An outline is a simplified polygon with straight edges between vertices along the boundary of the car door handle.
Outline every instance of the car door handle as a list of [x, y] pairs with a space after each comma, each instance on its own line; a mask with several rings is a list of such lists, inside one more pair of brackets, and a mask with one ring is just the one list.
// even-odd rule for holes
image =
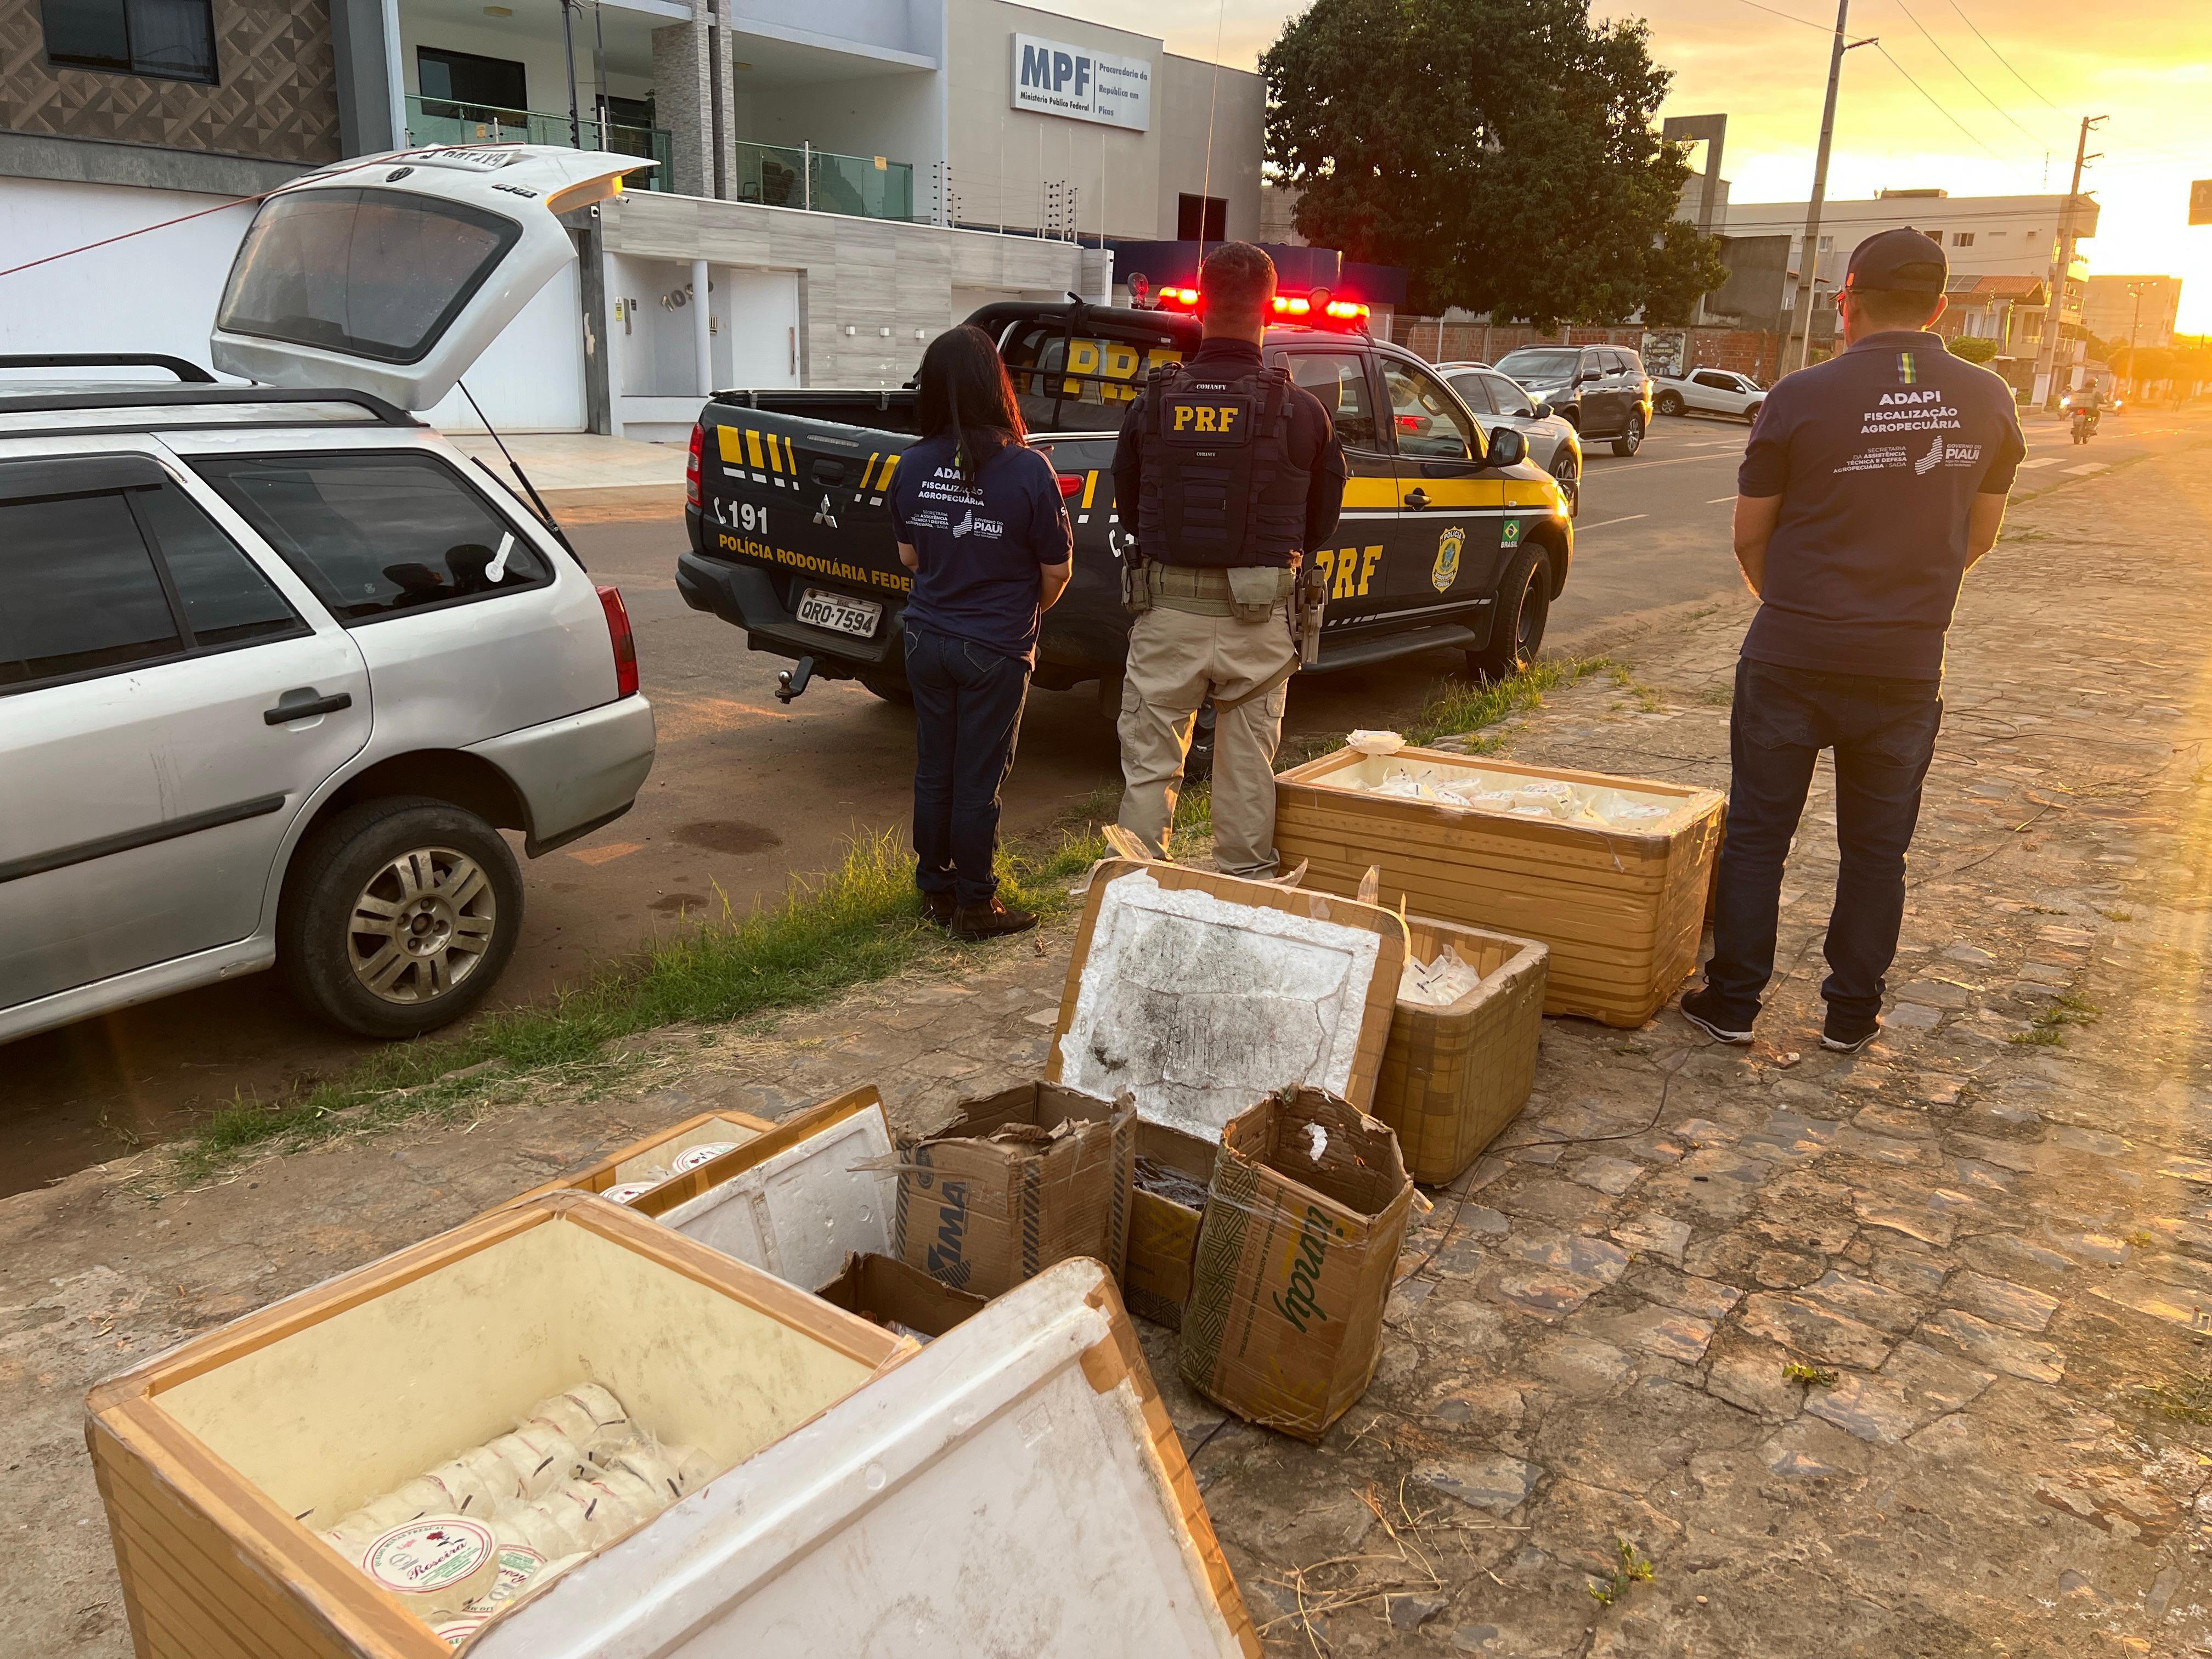
[[353, 706], [349, 693], [342, 692], [328, 696], [316, 696], [312, 687], [283, 693], [277, 705], [264, 711], [264, 717], [265, 725], [274, 726], [343, 710]]
[[1405, 507], [1415, 510], [1423, 510], [1429, 505], [1429, 497], [1424, 489], [1417, 487], [1403, 497]]

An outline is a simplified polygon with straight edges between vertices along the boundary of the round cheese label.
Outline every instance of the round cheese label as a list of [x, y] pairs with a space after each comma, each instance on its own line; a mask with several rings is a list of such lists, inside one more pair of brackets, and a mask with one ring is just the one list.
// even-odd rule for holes
[[651, 1190], [659, 1183], [647, 1181], [619, 1183], [603, 1190], [599, 1195], [617, 1203], [628, 1204], [641, 1194]]
[[675, 1173], [688, 1171], [735, 1149], [739, 1143], [732, 1141], [719, 1141], [696, 1146], [682, 1152], [674, 1159], [671, 1167]]
[[379, 1586], [403, 1597], [447, 1604], [472, 1599], [494, 1576], [495, 1541], [488, 1526], [455, 1516], [432, 1516], [409, 1522], [381, 1534], [368, 1548], [362, 1561], [365, 1571]]

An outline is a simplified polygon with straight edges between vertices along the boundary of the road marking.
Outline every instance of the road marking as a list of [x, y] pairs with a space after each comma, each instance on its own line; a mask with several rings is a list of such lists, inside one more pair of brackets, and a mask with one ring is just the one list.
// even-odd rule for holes
[[1576, 526], [1577, 533], [1586, 533], [1595, 529], [1607, 527], [1647, 518], [1650, 514], [1639, 514], [1603, 521], [1591, 525]]
[[2075, 475], [2086, 475], [2092, 474], [2108, 469], [2109, 464], [2100, 462], [2086, 462], [2063, 469], [2065, 472]]
[[2022, 460], [2016, 470], [2028, 470], [2056, 465], [2061, 458], [2054, 456], [2045, 456]]
[[642, 849], [643, 843], [617, 842], [597, 847], [571, 851], [568, 854], [572, 859], [588, 866], [595, 866], [623, 857]]
[[1622, 471], [1638, 470], [1644, 468], [1698, 463], [1708, 460], [1729, 459], [1729, 455], [1715, 454], [1681, 457], [1665, 460], [1644, 462], [1633, 462], [1620, 467], [1606, 466], [1601, 472], [1590, 472], [1585, 475], [1589, 478], [1594, 478], [1614, 476]]
[[1738, 498], [1735, 494], [1717, 498], [1712, 498], [1705, 503], [1708, 505], [1735, 501]]

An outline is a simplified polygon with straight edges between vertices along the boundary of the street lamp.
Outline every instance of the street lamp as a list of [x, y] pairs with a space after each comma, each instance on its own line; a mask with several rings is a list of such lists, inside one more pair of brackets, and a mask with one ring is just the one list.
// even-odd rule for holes
[[2136, 355], [2142, 302], [2148, 285], [2142, 283], [2130, 283], [2129, 290], [2135, 301], [2128, 344], [2130, 392], [2139, 399], [2142, 394], [2140, 377], [2136, 368]]

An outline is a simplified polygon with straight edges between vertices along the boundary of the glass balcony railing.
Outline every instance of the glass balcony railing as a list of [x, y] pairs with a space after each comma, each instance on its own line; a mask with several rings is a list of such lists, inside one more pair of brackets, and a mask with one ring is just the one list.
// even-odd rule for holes
[[914, 219], [914, 168], [911, 163], [889, 161], [886, 158], [840, 155], [805, 146], [787, 147], [740, 141], [736, 143], [735, 197], [741, 201], [854, 216], [910, 222]]
[[[570, 119], [567, 114], [495, 108], [410, 94], [406, 98], [409, 144], [460, 144], [486, 143], [520, 143], [565, 146], [571, 143]], [[600, 122], [587, 116], [580, 122], [580, 147], [652, 160], [660, 165], [639, 178], [648, 189], [663, 192], [672, 191], [672, 143], [669, 130]]]

